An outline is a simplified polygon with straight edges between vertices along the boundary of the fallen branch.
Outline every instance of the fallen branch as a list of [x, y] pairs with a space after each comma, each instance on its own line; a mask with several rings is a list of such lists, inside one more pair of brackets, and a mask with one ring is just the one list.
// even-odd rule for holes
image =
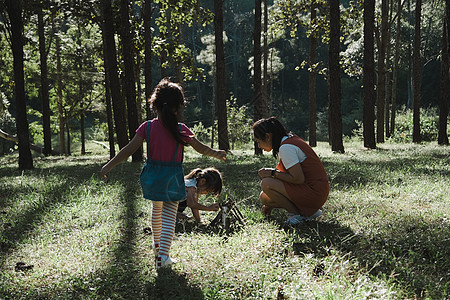
[[[7, 133], [0, 129], [0, 137], [4, 138], [5, 139], [16, 143], [17, 145], [18, 141], [18, 137], [14, 135]], [[30, 149], [42, 155], [43, 147], [36, 145], [30, 142]], [[51, 154], [54, 155], [59, 155], [59, 152], [52, 150]]]
[[92, 142], [100, 145], [109, 150], [111, 148], [106, 144], [98, 141], [92, 140]]

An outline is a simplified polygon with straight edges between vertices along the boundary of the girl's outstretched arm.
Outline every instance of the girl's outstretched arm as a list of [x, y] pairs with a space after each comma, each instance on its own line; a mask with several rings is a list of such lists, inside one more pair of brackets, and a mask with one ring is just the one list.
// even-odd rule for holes
[[216, 158], [225, 162], [226, 158], [226, 151], [222, 150], [215, 150], [197, 140], [194, 136], [189, 143], [195, 150], [201, 154]]
[[117, 155], [112, 158], [109, 162], [102, 167], [101, 174], [102, 177], [106, 178], [106, 174], [114, 167], [118, 164], [126, 159], [134, 153], [142, 144], [144, 139], [138, 135], [136, 133], [135, 135], [131, 141], [117, 153]]

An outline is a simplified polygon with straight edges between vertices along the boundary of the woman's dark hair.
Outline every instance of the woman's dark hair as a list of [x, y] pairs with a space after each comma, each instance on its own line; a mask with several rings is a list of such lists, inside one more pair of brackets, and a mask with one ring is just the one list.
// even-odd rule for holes
[[266, 133], [272, 133], [272, 142], [273, 156], [276, 157], [279, 151], [280, 146], [282, 138], [288, 134], [288, 132], [278, 119], [275, 117], [271, 117], [266, 119], [261, 119], [255, 122], [252, 127], [253, 134], [255, 138], [265, 141], [266, 139]]
[[194, 179], [198, 180], [202, 178], [206, 179], [205, 184], [207, 189], [212, 191], [213, 196], [214, 195], [220, 195], [220, 194], [222, 190], [222, 177], [220, 172], [216, 169], [212, 167], [208, 167], [210, 168], [202, 169], [198, 168], [193, 170], [187, 175], [184, 177], [187, 179]]
[[149, 100], [150, 105], [153, 110], [160, 111], [160, 115], [162, 123], [179, 144], [187, 145], [182, 139], [181, 133], [179, 132], [177, 114], [180, 109], [184, 106], [185, 102], [184, 93], [182, 87], [177, 83], [172, 82], [167, 78], [163, 78], [155, 88]]

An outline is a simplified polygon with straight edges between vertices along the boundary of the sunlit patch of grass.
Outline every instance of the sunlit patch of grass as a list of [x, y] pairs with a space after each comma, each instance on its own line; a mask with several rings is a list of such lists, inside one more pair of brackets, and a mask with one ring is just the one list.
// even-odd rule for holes
[[[377, 150], [367, 150], [351, 140], [344, 154], [331, 153], [327, 143], [319, 143], [315, 150], [321, 158], [329, 175], [331, 187], [329, 199], [323, 208], [324, 214], [316, 221], [290, 228], [282, 227], [287, 215], [283, 210], [274, 210], [272, 219], [268, 222], [260, 213], [258, 168], [274, 167], [278, 161], [269, 153], [255, 157], [252, 150], [234, 150], [225, 163], [199, 155], [187, 147], [184, 165], [185, 172], [197, 167], [215, 166], [223, 173], [224, 191], [220, 199], [202, 198], [205, 203], [234, 199], [247, 224], [231, 234], [209, 232], [206, 227], [178, 226], [171, 254], [180, 261], [171, 269], [156, 273], [151, 245], [151, 234], [144, 230], [150, 226], [151, 204], [142, 197], [138, 179], [142, 164], [128, 161], [117, 166], [106, 180], [99, 179], [100, 166], [109, 158], [105, 155], [35, 158], [35, 170], [17, 171], [17, 155], [0, 157], [0, 298], [11, 299], [61, 298], [164, 299], [168, 298], [201, 299], [395, 299], [415, 298], [444, 299], [449, 297], [450, 277], [450, 217], [450, 160], [448, 148], [430, 144], [419, 145], [387, 143], [379, 145]], [[16, 270], [17, 261], [34, 266], [28, 270]], [[203, 219], [210, 220], [215, 217], [216, 212], [202, 212]]]

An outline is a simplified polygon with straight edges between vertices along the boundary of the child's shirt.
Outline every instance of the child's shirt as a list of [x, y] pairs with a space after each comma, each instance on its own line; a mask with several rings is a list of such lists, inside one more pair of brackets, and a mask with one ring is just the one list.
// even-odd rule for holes
[[[157, 118], [153, 119], [153, 120], [142, 123], [136, 131], [136, 133], [145, 140], [147, 132], [147, 122], [151, 122], [150, 137], [150, 142], [149, 153], [147, 153], [147, 157], [154, 160], [163, 161], [172, 161], [173, 156], [176, 146], [177, 142], [170, 133], [164, 126], [161, 121]], [[182, 140], [189, 143], [194, 136], [191, 130], [184, 124], [180, 122], [181, 126], [181, 130]], [[182, 161], [183, 146], [178, 148], [178, 153], [176, 159], [177, 163]]]

